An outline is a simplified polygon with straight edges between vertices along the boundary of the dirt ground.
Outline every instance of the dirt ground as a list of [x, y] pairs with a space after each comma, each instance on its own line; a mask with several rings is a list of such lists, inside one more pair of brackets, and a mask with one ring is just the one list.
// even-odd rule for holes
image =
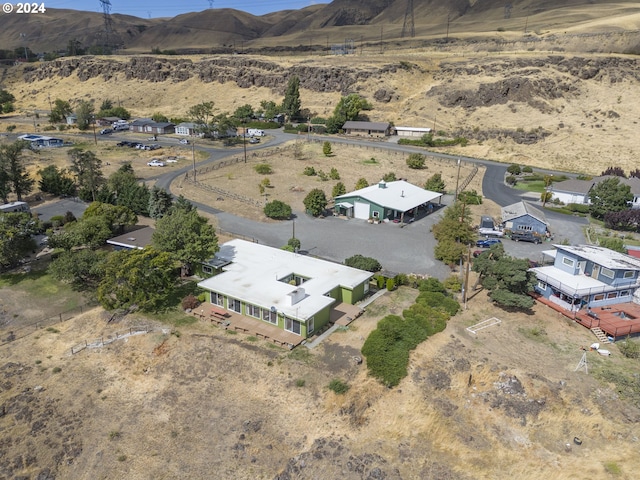
[[[468, 308], [450, 321], [446, 330], [420, 345], [412, 355], [408, 375], [396, 389], [386, 389], [366, 375], [366, 367], [353, 362], [369, 332], [386, 313], [400, 313], [411, 304], [417, 292], [405, 287], [383, 296], [349, 327], [336, 332], [316, 349], [299, 348], [290, 352], [241, 334], [235, 335], [204, 322], [171, 330], [135, 315], [108, 326], [99, 309], [0, 348], [0, 451], [0, 478], [210, 478], [213, 470], [219, 478], [255, 479], [368, 478], [408, 479], [537, 478], [550, 475], [560, 479], [607, 478], [607, 469], [619, 471], [617, 478], [632, 478], [639, 465], [635, 453], [640, 410], [622, 401], [614, 390], [575, 368], [592, 337], [588, 331], [537, 305], [533, 315], [508, 313], [487, 303], [482, 291], [469, 301]], [[70, 347], [141, 324], [151, 325], [156, 330], [70, 355]], [[613, 346], [614, 357], [604, 358], [587, 351], [590, 370], [626, 365]], [[464, 328], [494, 315], [503, 323], [472, 336]], [[340, 378], [351, 386], [346, 395], [337, 395], [326, 388], [332, 378]]]

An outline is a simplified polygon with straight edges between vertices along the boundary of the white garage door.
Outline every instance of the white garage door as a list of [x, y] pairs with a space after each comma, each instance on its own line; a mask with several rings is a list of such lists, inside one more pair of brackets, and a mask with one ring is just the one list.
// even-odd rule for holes
[[360, 202], [354, 202], [354, 214], [355, 218], [359, 219], [363, 219], [367, 220], [368, 219], [370, 215], [370, 211], [369, 204]]

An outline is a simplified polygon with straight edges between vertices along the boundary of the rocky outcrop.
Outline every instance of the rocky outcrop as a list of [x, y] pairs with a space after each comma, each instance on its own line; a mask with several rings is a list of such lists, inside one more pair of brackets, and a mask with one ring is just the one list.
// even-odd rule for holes
[[240, 56], [221, 56], [196, 62], [186, 59], [161, 58], [148, 56], [133, 57], [126, 61], [85, 57], [63, 59], [25, 67], [24, 80], [28, 83], [40, 80], [76, 75], [79, 80], [83, 82], [93, 78], [101, 78], [105, 81], [115, 81], [119, 79], [155, 82], [181, 82], [195, 77], [205, 83], [216, 82], [220, 83], [235, 82], [241, 89], [255, 86], [271, 88], [279, 92], [284, 91], [288, 78], [294, 75], [298, 76], [303, 88], [317, 92], [340, 92], [344, 94], [353, 92], [355, 83], [395, 71], [396, 67], [390, 64], [379, 69], [371, 67], [354, 67], [350, 68], [306, 65], [298, 65], [288, 68], [273, 62]]

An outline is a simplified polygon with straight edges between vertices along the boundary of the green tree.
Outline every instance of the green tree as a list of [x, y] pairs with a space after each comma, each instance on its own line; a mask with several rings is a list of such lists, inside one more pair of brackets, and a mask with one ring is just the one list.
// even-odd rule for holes
[[287, 246], [291, 247], [294, 252], [298, 251], [301, 247], [301, 241], [297, 238], [293, 237], [288, 240]]
[[607, 237], [603, 238], [599, 241], [600, 246], [617, 252], [627, 254], [627, 249], [625, 248], [623, 240], [620, 238]]
[[507, 172], [512, 175], [520, 175], [521, 173], [521, 167], [517, 164], [512, 164], [507, 168]]
[[264, 208], [264, 214], [268, 217], [274, 219], [283, 220], [287, 220], [291, 217], [292, 211], [291, 207], [287, 204], [281, 201], [277, 200], [272, 201], [267, 203]]
[[262, 113], [267, 120], [273, 119], [277, 115], [281, 112], [282, 108], [281, 106], [272, 101], [263, 100], [260, 104], [261, 105]]
[[136, 306], [144, 311], [159, 311], [175, 288], [175, 261], [170, 253], [156, 250], [148, 247], [143, 250], [120, 251], [112, 253], [104, 264], [104, 275], [97, 289], [97, 299], [105, 309], [111, 310], [121, 308], [129, 308]]
[[589, 192], [589, 197], [591, 201], [590, 210], [590, 214], [597, 219], [602, 219], [606, 213], [619, 212], [629, 208], [629, 203], [634, 199], [629, 185], [622, 184], [618, 177], [612, 177], [604, 180], [595, 185]]
[[467, 205], [482, 205], [482, 195], [478, 194], [477, 190], [464, 190], [458, 194], [458, 200], [463, 203]]
[[121, 234], [127, 226], [132, 226], [137, 224], [138, 219], [135, 213], [127, 207], [123, 206], [112, 205], [107, 203], [97, 202], [93, 202], [88, 207], [83, 214], [82, 221], [92, 217], [101, 217], [105, 218], [108, 225], [113, 234]]
[[153, 248], [170, 253], [174, 258], [182, 263], [184, 274], [190, 274], [193, 264], [202, 262], [212, 257], [218, 249], [218, 240], [213, 227], [208, 223], [207, 219], [199, 215], [196, 209], [187, 211], [182, 209], [173, 209], [170, 213], [157, 221], [152, 240]]
[[450, 238], [446, 238], [438, 242], [434, 249], [434, 254], [435, 258], [450, 266], [454, 266], [458, 264], [460, 260], [467, 252], [467, 246]]
[[124, 120], [130, 120], [131, 116], [130, 112], [125, 108], [120, 106], [110, 107], [112, 108], [106, 109], [101, 108], [97, 115], [99, 117], [117, 117]]
[[15, 101], [15, 97], [11, 93], [4, 89], [0, 89], [0, 113], [10, 113], [13, 109], [13, 104]]
[[93, 152], [84, 150], [80, 147], [74, 147], [67, 153], [71, 159], [72, 165], [69, 170], [76, 175], [76, 180], [79, 190], [79, 196], [84, 200], [95, 201], [97, 192], [101, 185], [105, 183], [105, 180], [101, 170], [102, 162]]
[[364, 256], [360, 254], [356, 254], [344, 260], [344, 264], [347, 266], [371, 272], [375, 272], [380, 271], [382, 267], [379, 261], [374, 258]]
[[80, 221], [73, 222], [65, 225], [65, 230], [70, 233], [75, 241], [75, 246], [85, 246], [94, 250], [106, 245], [106, 240], [113, 236], [111, 225], [106, 217], [98, 216], [85, 218], [84, 216]]
[[185, 212], [188, 212], [192, 210], [196, 210], [192, 203], [181, 194], [177, 198], [173, 204], [171, 211], [172, 212], [176, 210], [181, 210]]
[[103, 111], [107, 111], [113, 108], [113, 102], [109, 99], [105, 99], [101, 104], [100, 109], [101, 113]]
[[241, 106], [237, 107], [232, 116], [239, 121], [243, 122], [252, 119], [254, 116], [254, 111], [252, 105], [246, 104]]
[[204, 102], [193, 106], [188, 109], [187, 114], [189, 118], [196, 126], [196, 131], [203, 134], [205, 137], [209, 138], [213, 137], [213, 132], [215, 129], [215, 125], [214, 102]]
[[35, 181], [30, 175], [23, 161], [23, 151], [29, 147], [29, 143], [19, 140], [10, 144], [0, 145], [0, 173], [0, 191], [0, 195], [6, 203], [8, 194], [11, 190], [16, 196], [19, 202], [23, 199], [23, 195], [27, 195], [32, 191]]
[[93, 122], [94, 116], [94, 107], [93, 103], [84, 100], [80, 100], [76, 109], [76, 121], [78, 129], [82, 131], [88, 130]]
[[108, 179], [107, 184], [110, 192], [115, 200], [113, 203], [117, 205], [126, 207], [132, 210], [135, 214], [148, 216], [149, 212], [149, 205], [150, 193], [146, 184], [139, 182], [130, 163], [126, 162], [115, 172]]
[[382, 180], [384, 180], [386, 182], [396, 181], [397, 179], [396, 174], [393, 172], [389, 172], [385, 174], [384, 174], [382, 178]]
[[301, 109], [301, 103], [299, 90], [300, 84], [300, 79], [296, 76], [291, 76], [286, 87], [282, 108], [283, 112], [291, 119], [295, 119], [299, 118]]
[[364, 98], [357, 94], [353, 93], [346, 96], [342, 97], [336, 106], [333, 115], [327, 121], [327, 129], [328, 133], [335, 133], [343, 126], [346, 121], [352, 120], [358, 120], [360, 116], [360, 112], [364, 110], [371, 110], [372, 108], [371, 104]]
[[157, 112], [151, 116], [151, 119], [155, 122], [168, 122], [169, 120], [167, 116], [161, 113]]
[[504, 307], [513, 308], [528, 309], [533, 306], [535, 300], [528, 294], [533, 290], [536, 280], [535, 274], [529, 271], [529, 263], [527, 259], [516, 259], [505, 254], [502, 244], [496, 244], [491, 247], [489, 251], [475, 259], [472, 269], [479, 274], [479, 280], [482, 285], [489, 293], [489, 297], [496, 303]]
[[431, 191], [440, 193], [444, 193], [446, 189], [446, 186], [444, 182], [440, 173], [436, 173], [430, 177], [426, 182], [424, 186], [425, 189]]
[[359, 190], [365, 188], [369, 186], [369, 184], [365, 178], [361, 177], [356, 183], [356, 184], [354, 188], [355, 190]]
[[332, 193], [332, 197], [334, 198], [338, 196], [346, 194], [346, 189], [345, 185], [341, 182], [338, 182], [333, 188]]
[[321, 215], [325, 208], [328, 202], [325, 193], [321, 189], [312, 189], [303, 201], [306, 211], [313, 216], [317, 216]]
[[0, 213], [0, 270], [5, 270], [16, 266], [22, 258], [36, 248], [35, 242], [32, 238], [33, 234], [37, 233], [39, 226], [39, 222], [34, 222], [32, 216], [26, 213]]
[[69, 102], [61, 99], [55, 99], [52, 109], [49, 116], [49, 121], [52, 123], [59, 123], [65, 121], [66, 117], [73, 113], [73, 111]]
[[337, 169], [333, 167], [332, 167], [330, 171], [329, 176], [332, 180], [340, 180], [340, 175]]
[[42, 192], [49, 193], [56, 195], [63, 195], [74, 196], [76, 191], [75, 182], [66, 169], [60, 169], [54, 165], [50, 165], [37, 172], [40, 177], [39, 183], [39, 187]]
[[104, 274], [104, 263], [109, 253], [103, 250], [99, 250], [81, 249], [76, 251], [65, 251], [52, 260], [48, 268], [48, 272], [56, 279], [69, 284], [76, 290], [91, 290], [96, 289]]
[[150, 192], [148, 209], [150, 218], [159, 219], [169, 213], [173, 204], [173, 198], [171, 194], [165, 190], [158, 187], [154, 186]]
[[407, 157], [406, 162], [407, 166], [412, 169], [423, 169], [425, 165], [426, 159], [425, 155], [418, 153], [412, 153]]
[[329, 141], [325, 141], [322, 148], [323, 150], [323, 154], [326, 156], [330, 156], [332, 153], [332, 147], [330, 142]]

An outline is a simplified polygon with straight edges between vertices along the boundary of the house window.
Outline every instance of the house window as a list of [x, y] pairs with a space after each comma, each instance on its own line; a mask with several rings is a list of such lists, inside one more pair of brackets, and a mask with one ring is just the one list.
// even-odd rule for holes
[[518, 227], [518, 230], [523, 231], [531, 231], [533, 230], [532, 226], [526, 225], [522, 225]]
[[313, 332], [314, 330], [314, 317], [311, 317], [311, 318], [307, 320], [307, 334], [309, 334]]
[[211, 303], [215, 305], [222, 306], [224, 305], [224, 296], [220, 294], [215, 292], [211, 292]]
[[625, 271], [623, 276], [625, 279], [634, 278], [634, 271]]
[[367, 280], [364, 284], [364, 292], [365, 294], [369, 292], [370, 287], [369, 280]]
[[285, 330], [286, 330], [299, 335], [301, 334], [301, 322], [298, 321], [288, 317], [285, 317]]
[[563, 257], [563, 261], [562, 259], [563, 264], [568, 265], [566, 266], [574, 267], [575, 263], [573, 259], [567, 257]]
[[603, 267], [602, 268], [600, 273], [602, 274], [602, 275], [611, 279], [613, 279], [615, 275], [614, 271], [610, 269]]
[[607, 299], [611, 299], [619, 297], [617, 292], [611, 292], [607, 294]]
[[537, 285], [540, 290], [546, 290], [547, 288], [547, 284], [541, 281], [538, 281]]
[[272, 324], [277, 325], [278, 321], [277, 320], [277, 313], [276, 311], [272, 311], [269, 309], [262, 309], [262, 320], [263, 320]]
[[594, 295], [593, 300], [595, 301], [599, 301], [604, 300], [604, 294], [596, 294], [598, 295]]
[[629, 296], [630, 292], [629, 290], [623, 290], [619, 292], [619, 296], [621, 297], [624, 297]]
[[203, 265], [202, 268], [203, 273], [208, 274], [213, 274], [213, 269], [212, 267], [207, 265]]
[[258, 307], [253, 305], [247, 304], [246, 307], [246, 315], [256, 318], [260, 319], [261, 317], [261, 309]]
[[228, 301], [228, 310], [235, 311], [233, 312], [240, 313], [241, 311], [241, 303], [238, 299], [229, 298]]

